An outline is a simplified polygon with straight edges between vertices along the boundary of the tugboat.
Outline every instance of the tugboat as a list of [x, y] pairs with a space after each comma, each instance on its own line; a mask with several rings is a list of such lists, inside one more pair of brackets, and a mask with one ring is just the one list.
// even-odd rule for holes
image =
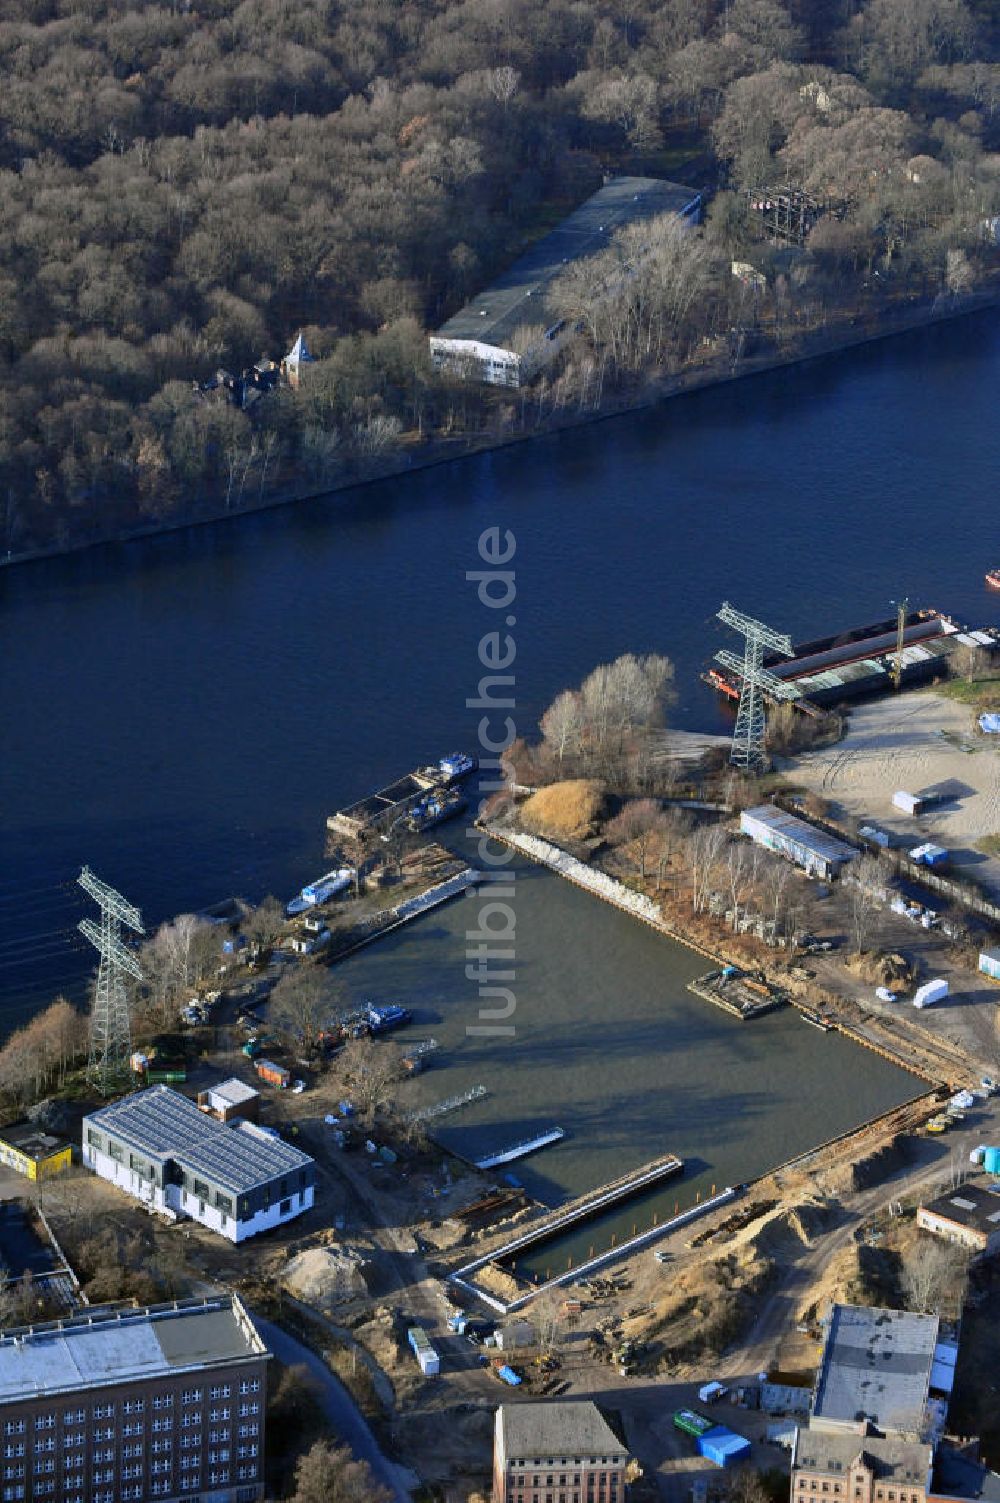
[[474, 756], [464, 752], [453, 752], [441, 758], [438, 765], [445, 781], [451, 783], [461, 780], [477, 769], [479, 760]]
[[407, 820], [407, 826], [413, 833], [419, 833], [457, 814], [466, 807], [467, 800], [456, 790], [440, 790], [427, 795], [415, 805]]
[[991, 588], [1000, 590], [1000, 568], [989, 570], [985, 575], [985, 583]]

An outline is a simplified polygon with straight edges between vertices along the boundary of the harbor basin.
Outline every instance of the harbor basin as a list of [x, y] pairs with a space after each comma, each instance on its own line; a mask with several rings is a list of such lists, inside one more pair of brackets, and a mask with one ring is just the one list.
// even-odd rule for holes
[[560, 1265], [639, 1230], [726, 1185], [742, 1183], [923, 1093], [925, 1082], [837, 1032], [821, 1033], [788, 1007], [744, 1023], [688, 992], [687, 983], [706, 970], [706, 959], [540, 867], [513, 859], [516, 925], [513, 1036], [468, 1034], [481, 1023], [476, 980], [466, 980], [466, 933], [477, 929], [479, 903], [489, 901], [490, 888], [471, 893], [348, 959], [332, 972], [350, 1001], [403, 1002], [413, 1010], [413, 1022], [395, 1037], [400, 1044], [430, 1036], [439, 1041], [426, 1070], [401, 1088], [401, 1105], [423, 1108], [483, 1086], [487, 1094], [427, 1124], [441, 1145], [470, 1161], [557, 1125], [566, 1137], [531, 1156], [491, 1172], [500, 1184], [508, 1172], [535, 1198], [553, 1207], [664, 1154], [673, 1153], [685, 1160], [684, 1174], [559, 1244]]

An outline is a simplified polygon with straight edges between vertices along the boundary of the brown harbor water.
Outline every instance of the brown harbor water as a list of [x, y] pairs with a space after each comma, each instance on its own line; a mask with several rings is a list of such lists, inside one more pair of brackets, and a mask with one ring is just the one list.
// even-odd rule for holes
[[468, 895], [337, 966], [335, 975], [352, 1001], [405, 1001], [415, 1015], [399, 1042], [432, 1037], [439, 1041], [426, 1070], [404, 1088], [408, 1105], [428, 1106], [484, 1085], [487, 1094], [429, 1124], [441, 1144], [472, 1159], [556, 1125], [566, 1132], [564, 1140], [492, 1173], [499, 1183], [510, 1172], [534, 1196], [551, 1205], [591, 1189], [663, 1153], [674, 1152], [686, 1162], [683, 1175], [543, 1254], [580, 1261], [593, 1243], [597, 1249], [693, 1202], [717, 1187], [743, 1182], [923, 1092], [922, 1081], [836, 1033], [820, 1033], [787, 1008], [744, 1023], [687, 991], [688, 982], [708, 967], [704, 958], [539, 867], [519, 862], [514, 868], [516, 928], [515, 1031], [513, 1038], [470, 1037], [465, 1029], [478, 1023], [476, 984], [464, 978], [465, 931], [476, 929], [478, 897]]

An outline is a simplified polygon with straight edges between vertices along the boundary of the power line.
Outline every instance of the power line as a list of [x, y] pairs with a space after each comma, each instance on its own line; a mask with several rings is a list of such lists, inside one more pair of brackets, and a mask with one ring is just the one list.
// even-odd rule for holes
[[797, 686], [785, 682], [763, 667], [764, 649], [768, 648], [787, 657], [794, 655], [790, 636], [775, 631], [764, 623], [746, 615], [724, 602], [716, 616], [746, 638], [742, 660], [725, 648], [716, 654], [716, 660], [736, 674], [740, 682], [740, 699], [730, 758], [733, 764], [747, 771], [755, 771], [765, 763], [765, 695], [780, 700], [791, 700], [800, 696]]
[[78, 879], [79, 885], [99, 905], [101, 912], [100, 927], [87, 917], [80, 922], [79, 929], [98, 951], [100, 962], [92, 1009], [88, 1077], [104, 1096], [125, 1076], [130, 1048], [130, 1024], [125, 975], [141, 980], [142, 973], [138, 961], [120, 938], [123, 925], [140, 934], [145, 933], [139, 910], [113, 888], [99, 879], [85, 865]]

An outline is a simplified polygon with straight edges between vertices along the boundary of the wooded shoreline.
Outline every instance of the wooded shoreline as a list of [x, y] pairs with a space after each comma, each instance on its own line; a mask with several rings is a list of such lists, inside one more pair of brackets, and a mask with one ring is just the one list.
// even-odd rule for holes
[[555, 413], [527, 431], [451, 440], [431, 439], [419, 456], [400, 452], [364, 476], [299, 487], [287, 486], [235, 510], [220, 505], [184, 518], [173, 518], [62, 545], [0, 556], [0, 567], [12, 567], [247, 517], [305, 501], [321, 499], [581, 427], [657, 407], [670, 399], [792, 366], [1000, 306], [999, 283], [959, 296], [943, 294], [879, 313], [874, 324], [855, 315], [831, 328], [808, 332], [795, 347], [744, 358], [735, 369], [715, 363], [650, 381], [644, 390], [610, 395], [593, 410]]

